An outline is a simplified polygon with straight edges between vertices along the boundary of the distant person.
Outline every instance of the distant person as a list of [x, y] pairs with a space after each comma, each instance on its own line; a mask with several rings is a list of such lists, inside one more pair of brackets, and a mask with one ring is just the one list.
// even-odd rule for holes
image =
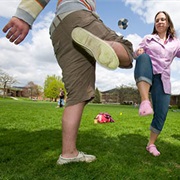
[[63, 89], [60, 89], [59, 98], [59, 107], [63, 107], [64, 105], [64, 103], [65, 93]]
[[[136, 57], [135, 75], [135, 79], [140, 93], [141, 99], [141, 103], [139, 109], [139, 115], [144, 116], [149, 115], [154, 113], [150, 128], [150, 138], [146, 148], [148, 152], [155, 156], [159, 156], [160, 154], [155, 145], [157, 139], [163, 128], [166, 118], [170, 101], [171, 92], [170, 75], [170, 66], [172, 62], [175, 57], [180, 57], [180, 41], [176, 38], [175, 34], [175, 30], [171, 19], [167, 12], [163, 11], [159, 11], [155, 16], [154, 21], [154, 28], [152, 34], [145, 36], [141, 43], [140, 42], [139, 47], [136, 52], [137, 58]], [[149, 99], [149, 90], [151, 93], [153, 108]]]
[[[82, 161], [89, 162], [96, 160], [96, 156], [86, 154], [78, 150], [76, 146], [77, 137], [83, 111], [85, 105], [93, 99], [95, 95], [95, 77], [96, 61], [101, 65], [109, 69], [116, 69], [118, 66], [122, 68], [131, 68], [132, 66], [133, 54], [132, 43], [122, 37], [124, 36], [119, 36], [112, 30], [104, 25], [104, 24], [95, 11], [96, 3], [95, 5], [95, 0], [58, 0], [56, 12], [56, 15], [50, 27], [50, 34], [56, 57], [59, 64], [62, 70], [63, 80], [67, 94], [67, 99], [62, 119], [62, 152], [57, 162], [59, 165], [74, 162], [78, 162]], [[50, 0], [22, 0], [15, 14], [4, 28], [3, 31], [8, 34], [5, 36], [12, 42], [18, 44], [22, 42], [28, 33], [38, 15]]]

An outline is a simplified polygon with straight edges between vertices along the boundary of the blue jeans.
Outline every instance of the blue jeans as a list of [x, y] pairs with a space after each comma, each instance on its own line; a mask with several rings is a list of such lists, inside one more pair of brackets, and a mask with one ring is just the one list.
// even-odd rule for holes
[[150, 90], [151, 94], [152, 101], [154, 113], [150, 128], [151, 131], [157, 134], [160, 134], [164, 125], [168, 111], [168, 109], [170, 101], [170, 94], [166, 94], [164, 91], [162, 82], [161, 78], [161, 74], [159, 74], [153, 75], [152, 63], [150, 58], [149, 55], [145, 54], [141, 54], [136, 60], [136, 64], [135, 67], [134, 76], [136, 83], [141, 82], [139, 81], [144, 81], [150, 84], [151, 86]]

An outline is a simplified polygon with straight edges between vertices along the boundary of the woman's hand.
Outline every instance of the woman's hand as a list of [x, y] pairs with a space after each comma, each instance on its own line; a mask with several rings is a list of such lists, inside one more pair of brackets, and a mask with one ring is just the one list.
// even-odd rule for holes
[[144, 53], [144, 49], [143, 48], [139, 48], [136, 52], [137, 57], [138, 56]]

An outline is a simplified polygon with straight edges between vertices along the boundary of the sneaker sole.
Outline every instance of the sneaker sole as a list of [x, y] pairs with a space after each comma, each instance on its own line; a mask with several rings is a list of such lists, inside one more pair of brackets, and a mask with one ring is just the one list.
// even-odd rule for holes
[[111, 46], [99, 38], [90, 33], [84, 29], [79, 27], [78, 27], [74, 29], [71, 34], [73, 40], [78, 44], [84, 48], [90, 55], [94, 57], [97, 62], [102, 66], [108, 69], [112, 70], [116, 69], [119, 65], [119, 60], [115, 52]]
[[96, 160], [96, 158], [92, 159], [94, 158], [90, 159], [87, 159], [84, 157], [77, 159], [76, 158], [72, 159], [61, 159], [57, 161], [57, 165], [61, 165], [70, 163], [74, 163], [83, 162], [90, 163]]

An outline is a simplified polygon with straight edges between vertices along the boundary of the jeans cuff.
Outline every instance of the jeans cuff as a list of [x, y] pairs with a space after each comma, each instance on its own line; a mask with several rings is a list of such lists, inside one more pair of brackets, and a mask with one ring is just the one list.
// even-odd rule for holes
[[144, 81], [151, 85], [152, 85], [152, 80], [149, 79], [145, 77], [141, 76], [135, 79], [136, 83], [141, 82], [139, 81]]
[[155, 128], [151, 126], [150, 125], [150, 130], [154, 133], [156, 134], [160, 134], [161, 131], [156, 129], [157, 128]]

